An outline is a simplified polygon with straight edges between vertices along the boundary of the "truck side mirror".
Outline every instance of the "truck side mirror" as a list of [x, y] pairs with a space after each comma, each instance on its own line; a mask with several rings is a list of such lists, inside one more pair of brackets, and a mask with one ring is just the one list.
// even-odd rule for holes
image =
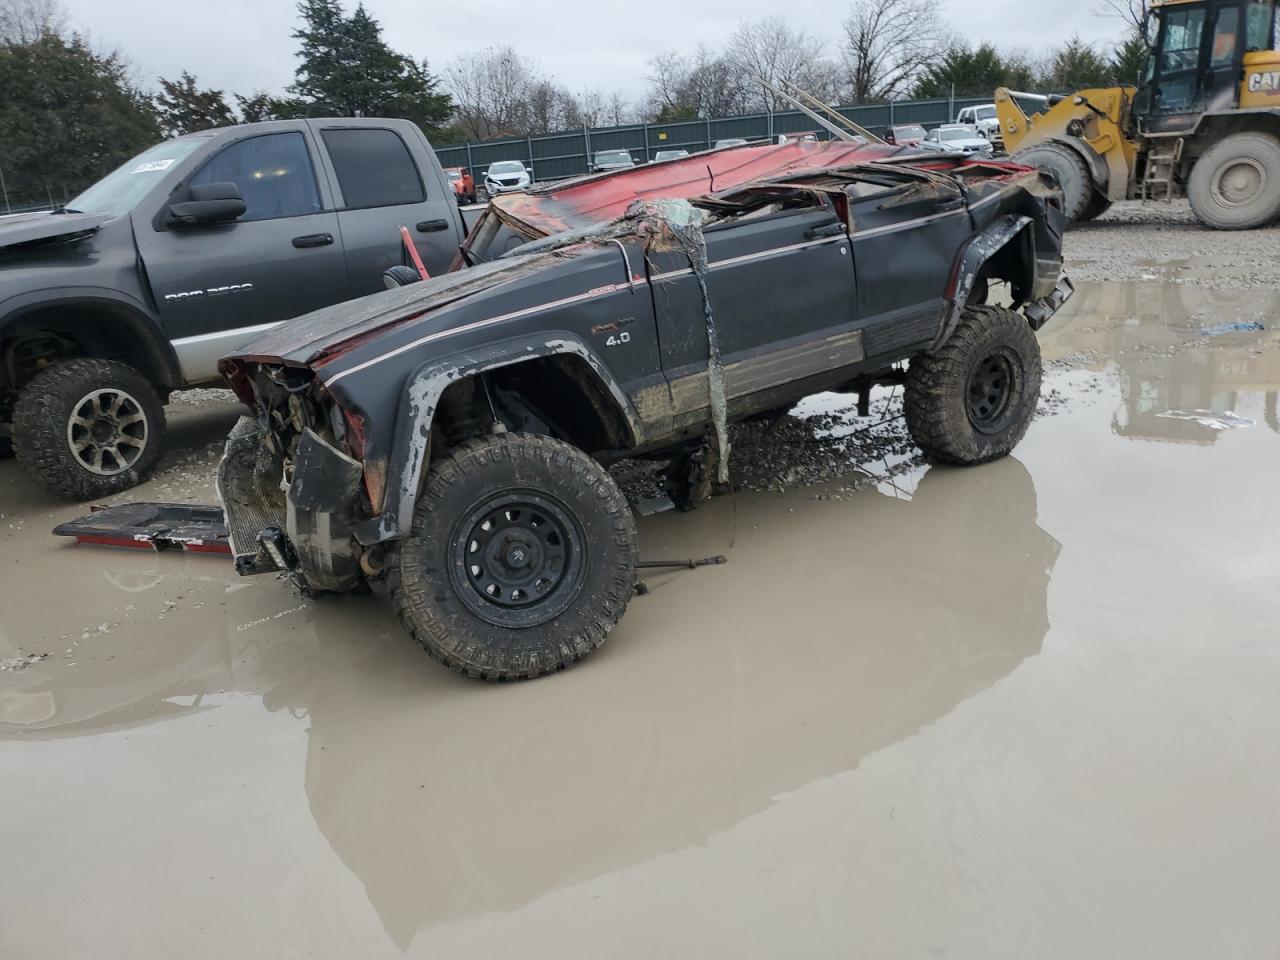
[[174, 222], [185, 225], [196, 225], [232, 221], [245, 213], [246, 207], [237, 185], [231, 182], [216, 182], [207, 184], [194, 185], [189, 188], [188, 200], [169, 204], [168, 209]]

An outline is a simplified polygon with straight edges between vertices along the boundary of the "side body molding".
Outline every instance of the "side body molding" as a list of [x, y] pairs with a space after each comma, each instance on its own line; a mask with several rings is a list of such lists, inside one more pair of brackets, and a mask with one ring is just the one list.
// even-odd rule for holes
[[356, 538], [366, 546], [395, 538], [409, 531], [429, 451], [431, 427], [440, 398], [452, 383], [487, 371], [553, 355], [570, 355], [582, 358], [614, 401], [628, 431], [631, 446], [641, 445], [645, 432], [633, 405], [609, 370], [578, 335], [565, 331], [550, 331], [536, 342], [524, 337], [498, 341], [432, 360], [417, 369], [406, 381], [397, 413], [394, 439], [388, 465], [383, 512], [357, 527]]

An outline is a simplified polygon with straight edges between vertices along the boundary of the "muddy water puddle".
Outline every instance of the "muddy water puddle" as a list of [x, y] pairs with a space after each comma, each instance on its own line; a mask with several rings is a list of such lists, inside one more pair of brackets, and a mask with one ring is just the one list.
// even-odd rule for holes
[[[880, 394], [871, 432], [841, 396], [812, 397], [740, 464], [741, 491], [686, 514], [662, 513], [640, 521], [644, 557], [728, 556], [725, 566], [653, 574], [607, 645], [572, 672], [532, 683], [492, 687], [454, 677], [412, 646], [379, 596], [309, 602], [275, 579], [238, 580], [215, 559], [78, 548], [47, 537], [47, 528], [77, 511], [44, 499], [0, 463], [0, 552], [5, 608], [0, 624], [0, 956], [779, 956], [1269, 956], [1280, 936], [1280, 777], [1273, 744], [1280, 729], [1280, 505], [1274, 493], [1279, 467], [1280, 294], [1138, 283], [1087, 285], [1041, 336], [1047, 365], [1043, 409], [1014, 458], [968, 471], [927, 466], [910, 454], [891, 393]], [[174, 431], [190, 472], [157, 482], [196, 502], [212, 495], [200, 471], [229, 407], [197, 411]], [[768, 439], [796, 442], [797, 455], [769, 454]]]

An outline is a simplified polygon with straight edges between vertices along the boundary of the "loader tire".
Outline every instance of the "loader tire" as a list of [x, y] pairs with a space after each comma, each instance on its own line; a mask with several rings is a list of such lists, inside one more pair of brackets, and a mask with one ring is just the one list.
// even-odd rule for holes
[[36, 374], [23, 388], [14, 409], [13, 436], [16, 457], [29, 474], [48, 491], [67, 499], [84, 501], [112, 495], [140, 484], [152, 472], [160, 457], [165, 429], [164, 408], [154, 387], [139, 372], [120, 362], [80, 357], [53, 365]]
[[1004, 307], [989, 305], [967, 306], [952, 336], [936, 351], [911, 358], [904, 395], [904, 411], [909, 432], [926, 457], [933, 462], [957, 465], [981, 464], [1006, 456], [1022, 438], [1036, 410], [1042, 373], [1039, 344], [1026, 319]]
[[1063, 194], [1063, 212], [1068, 222], [1075, 222], [1081, 219], [1094, 192], [1094, 188], [1090, 175], [1082, 158], [1069, 147], [1062, 144], [1049, 142], [1040, 144], [1019, 152], [1012, 157], [1014, 161], [1054, 173]]
[[1104, 214], [1111, 206], [1111, 201], [1103, 192], [1095, 190], [1092, 194], [1084, 210], [1079, 218], [1078, 222], [1089, 222]]
[[1210, 227], [1223, 230], [1249, 229], [1266, 225], [1280, 216], [1280, 139], [1265, 133], [1238, 133], [1226, 137], [1206, 150], [1195, 162], [1188, 181], [1187, 194], [1192, 210], [1200, 221]]
[[412, 527], [389, 568], [391, 599], [404, 627], [434, 660], [470, 677], [494, 681], [533, 678], [568, 667], [600, 646], [624, 613], [634, 590], [638, 548], [635, 524], [628, 503], [612, 478], [595, 460], [566, 443], [531, 434], [504, 434], [465, 442], [432, 466], [425, 489], [415, 508]]

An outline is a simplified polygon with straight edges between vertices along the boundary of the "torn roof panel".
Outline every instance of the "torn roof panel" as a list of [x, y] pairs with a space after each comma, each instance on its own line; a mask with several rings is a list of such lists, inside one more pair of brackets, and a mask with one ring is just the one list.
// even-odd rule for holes
[[618, 219], [636, 199], [652, 198], [691, 198], [761, 180], [771, 180], [804, 172], [911, 155], [927, 161], [939, 159], [908, 148], [832, 141], [792, 141], [778, 145], [746, 146], [718, 150], [616, 172], [536, 187], [526, 193], [501, 194], [490, 201], [505, 220], [518, 222], [545, 236]]

